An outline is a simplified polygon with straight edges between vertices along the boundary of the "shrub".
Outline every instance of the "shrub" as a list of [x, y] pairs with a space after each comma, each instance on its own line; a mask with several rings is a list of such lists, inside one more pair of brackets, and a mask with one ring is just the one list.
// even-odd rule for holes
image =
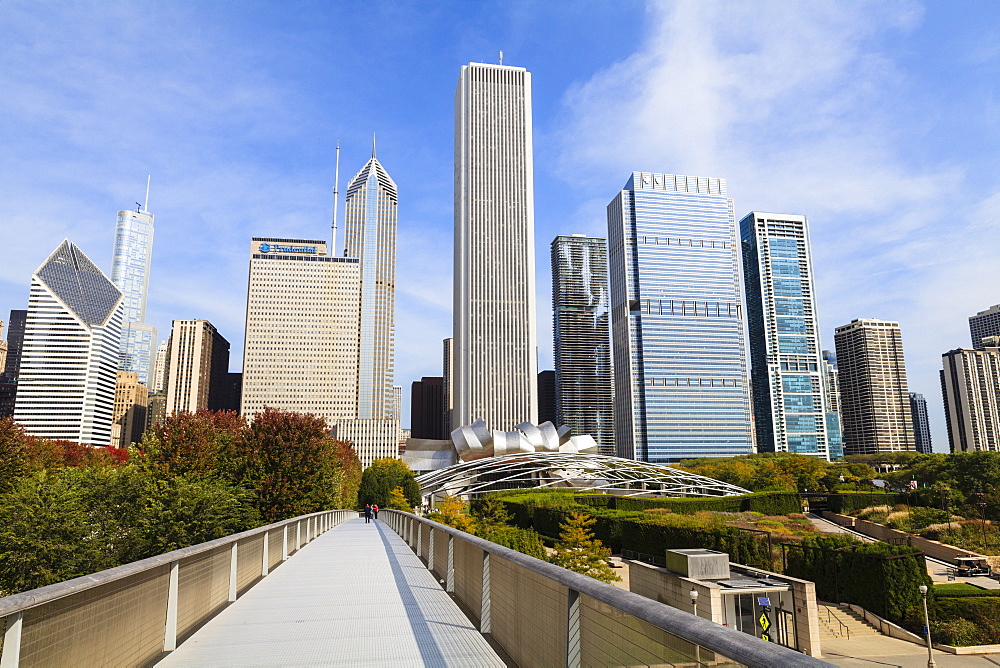
[[498, 526], [494, 525], [477, 532], [478, 536], [486, 540], [542, 560], [547, 560], [547, 554], [540, 535], [532, 530], [509, 526]]
[[985, 643], [980, 639], [982, 635], [976, 624], [969, 620], [962, 618], [931, 624], [932, 639], [936, 642], [954, 646], [971, 646]]

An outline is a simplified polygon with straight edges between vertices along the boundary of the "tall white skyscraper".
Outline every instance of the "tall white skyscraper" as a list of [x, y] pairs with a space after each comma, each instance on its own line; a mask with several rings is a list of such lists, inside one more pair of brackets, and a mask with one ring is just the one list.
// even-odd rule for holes
[[166, 381], [166, 414], [171, 415], [181, 411], [194, 412], [201, 410], [219, 410], [225, 407], [228, 388], [228, 373], [230, 344], [208, 320], [174, 320], [168, 345]]
[[63, 439], [96, 446], [110, 446], [115, 397], [116, 372], [121, 340], [123, 294], [78, 247], [66, 239], [32, 275], [28, 309], [21, 355], [14, 418], [29, 434], [55, 439]]
[[328, 256], [326, 241], [254, 237], [251, 242], [241, 414], [251, 417], [269, 407], [314, 414], [324, 418], [332, 428], [340, 420], [356, 420], [357, 403], [360, 283], [360, 266], [358, 258]]
[[531, 75], [525, 68], [473, 63], [461, 68], [455, 101], [454, 362], [453, 429], [482, 418], [492, 429], [508, 430], [520, 423], [537, 421], [537, 387], [533, 175], [531, 106]]
[[393, 419], [394, 409], [393, 383], [394, 363], [395, 266], [398, 197], [396, 185], [376, 158], [373, 144], [372, 157], [348, 184], [346, 196], [345, 257], [358, 259], [360, 266], [361, 294], [360, 311], [358, 385], [358, 419]]
[[737, 238], [732, 200], [728, 199], [725, 179], [642, 172], [634, 172], [620, 193], [607, 207], [612, 334], [614, 353], [616, 446], [620, 456], [651, 462], [671, 462], [694, 457], [727, 457], [747, 454], [754, 450], [741, 297]]
[[152, 392], [160, 392], [166, 389], [166, 365], [168, 352], [167, 341], [161, 341], [154, 358], [154, 366], [152, 382], [150, 388]]
[[830, 460], [831, 452], [827, 421], [828, 393], [824, 392], [824, 366], [815, 296], [808, 224], [805, 216], [799, 215], [750, 212], [740, 222], [745, 288], [747, 304], [751, 361], [751, 377], [757, 447], [759, 452], [787, 452], [811, 455]]
[[149, 383], [152, 362], [153, 348], [157, 339], [156, 327], [145, 323], [154, 230], [154, 215], [147, 211], [148, 199], [148, 183], [146, 203], [134, 211], [119, 211], [117, 217], [111, 276], [111, 281], [123, 292], [123, 329], [118, 371], [137, 373], [141, 384]]

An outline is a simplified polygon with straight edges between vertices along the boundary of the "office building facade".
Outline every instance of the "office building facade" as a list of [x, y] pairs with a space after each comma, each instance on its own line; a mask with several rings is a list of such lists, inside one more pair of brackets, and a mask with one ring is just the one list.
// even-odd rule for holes
[[508, 430], [523, 422], [537, 423], [536, 373], [536, 335], [533, 176], [531, 102], [531, 75], [524, 68], [472, 63], [461, 68], [455, 99], [455, 210], [454, 273], [453, 428], [481, 419], [495, 429]]
[[555, 370], [543, 370], [538, 373], [537, 380], [538, 412], [538, 420], [539, 424], [546, 422], [556, 423], [558, 419], [557, 408], [557, 397], [556, 393], [557, 387]]
[[816, 306], [808, 225], [805, 216], [797, 215], [751, 212], [740, 221], [740, 228], [750, 349], [752, 395], [757, 449], [761, 452], [787, 452], [810, 455], [829, 460], [830, 454], [819, 327]]
[[922, 454], [928, 454], [932, 453], [932, 445], [929, 418], [927, 408], [927, 403], [925, 398], [921, 393], [910, 392], [909, 395], [912, 421], [913, 421], [915, 449]]
[[122, 320], [122, 293], [78, 247], [66, 240], [33, 273], [19, 365], [14, 418], [30, 434], [47, 438], [68, 440], [95, 446], [110, 446], [115, 396], [117, 360], [120, 348]]
[[882, 452], [913, 451], [915, 447], [912, 419], [901, 335], [898, 323], [873, 319], [858, 319], [835, 329], [835, 343], [838, 366], [844, 450], [845, 454], [876, 454]]
[[455, 429], [463, 425], [453, 424], [454, 394], [453, 347], [454, 338], [445, 338], [442, 343], [443, 395], [443, 420], [445, 439]]
[[149, 382], [157, 333], [155, 327], [145, 323], [146, 307], [149, 284], [154, 226], [154, 216], [142, 206], [135, 211], [119, 211], [117, 217], [111, 276], [111, 280], [123, 294], [123, 329], [119, 367], [120, 371], [137, 373], [141, 384]]
[[160, 392], [164, 390], [166, 385], [166, 374], [168, 350], [166, 341], [161, 341], [157, 349], [154, 359], [154, 364], [151, 388], [151, 392]]
[[614, 422], [613, 375], [608, 284], [607, 243], [605, 239], [576, 235], [555, 237], [551, 245], [554, 355], [556, 382], [556, 423], [572, 427], [574, 434], [591, 434], [596, 440], [600, 454], [615, 455]]
[[208, 320], [173, 320], [171, 336], [168, 342], [166, 404], [166, 414], [171, 415], [184, 411], [193, 413], [202, 410], [222, 410], [226, 401], [230, 344]]
[[831, 351], [825, 349], [822, 353], [823, 363], [823, 389], [825, 397], [827, 434], [829, 443], [830, 459], [835, 460], [842, 459], [844, 454], [842, 436], [840, 396], [839, 391], [839, 374], [837, 368], [836, 355]]
[[730, 457], [754, 451], [739, 272], [738, 245], [732, 201], [727, 197], [724, 179], [635, 172], [617, 197], [608, 205], [609, 251], [616, 429], [615, 442], [619, 456], [652, 462], [671, 462], [686, 458], [706, 456]]
[[984, 337], [982, 350], [952, 350], [942, 356], [943, 369], [941, 375], [945, 414], [951, 452], [988, 451], [1000, 451], [1000, 346], [1000, 337]]
[[394, 419], [395, 407], [393, 391], [394, 357], [395, 265], [398, 197], [396, 184], [376, 158], [373, 146], [372, 157], [349, 183], [346, 195], [346, 212], [345, 257], [358, 258], [361, 287], [358, 356], [358, 419]]
[[148, 421], [149, 392], [147, 387], [138, 381], [138, 374], [134, 372], [124, 372], [118, 371], [116, 379], [116, 385], [111, 442], [111, 447], [126, 448], [133, 444], [141, 443]]
[[444, 377], [422, 377], [420, 381], [415, 381], [411, 384], [410, 429], [412, 438], [442, 440], [449, 437], [445, 427], [444, 400]]
[[969, 318], [969, 322], [970, 332], [973, 348], [977, 350], [983, 350], [986, 346], [982, 339], [993, 336], [1000, 336], [1000, 305], [995, 305], [983, 311], [978, 312], [976, 315]]
[[357, 257], [334, 257], [327, 255], [327, 242], [319, 240], [254, 237], [251, 242], [242, 393], [240, 413], [251, 418], [268, 407], [314, 414], [325, 419], [332, 428], [338, 420], [356, 420], [358, 412], [358, 357], [360, 317], [360, 263]]
[[7, 355], [0, 379], [13, 384], [17, 379], [20, 362], [28, 311], [19, 309], [10, 311], [7, 327]]

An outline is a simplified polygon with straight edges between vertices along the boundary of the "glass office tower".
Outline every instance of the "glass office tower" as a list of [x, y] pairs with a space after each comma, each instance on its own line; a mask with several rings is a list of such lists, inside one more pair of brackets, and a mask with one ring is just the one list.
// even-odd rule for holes
[[734, 213], [724, 179], [634, 172], [623, 190], [608, 206], [610, 279], [615, 388], [616, 447], [620, 456], [653, 462], [669, 462], [692, 457], [742, 455], [754, 451]]
[[148, 290], [154, 227], [154, 216], [143, 207], [133, 211], [118, 211], [111, 274], [110, 279], [123, 294], [124, 317], [122, 327], [122, 340], [118, 371], [137, 373], [141, 384], [148, 384], [157, 337], [156, 329], [151, 325], [145, 324], [145, 318]]
[[[575, 235], [559, 235], [551, 243], [554, 357], [555, 367], [556, 423], [570, 426], [575, 434], [591, 434], [597, 443], [599, 454], [614, 455], [614, 410], [609, 315], [607, 244], [606, 239]], [[541, 414], [542, 398], [539, 392], [539, 421], [544, 420]]]
[[828, 394], [824, 392], [825, 368], [822, 356], [813, 282], [808, 227], [806, 216], [752, 212], [742, 219], [740, 224], [751, 358], [751, 376], [757, 447], [760, 452], [788, 452], [830, 458], [830, 442], [828, 434]]

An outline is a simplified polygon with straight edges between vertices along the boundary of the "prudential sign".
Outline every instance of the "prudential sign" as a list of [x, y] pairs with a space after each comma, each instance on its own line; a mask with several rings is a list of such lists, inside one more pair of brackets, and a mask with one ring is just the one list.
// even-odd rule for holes
[[261, 243], [259, 246], [259, 251], [264, 254], [273, 253], [317, 253], [317, 246], [288, 246], [265, 243]]

